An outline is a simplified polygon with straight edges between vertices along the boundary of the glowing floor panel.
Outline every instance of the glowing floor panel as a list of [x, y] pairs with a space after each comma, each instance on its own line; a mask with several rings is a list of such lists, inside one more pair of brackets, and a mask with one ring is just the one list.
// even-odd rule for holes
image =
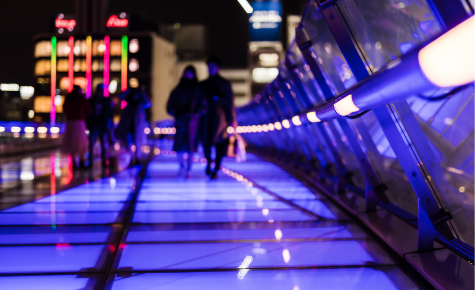
[[302, 228], [280, 229], [269, 229], [251, 230], [247, 229], [213, 230], [157, 230], [148, 226], [132, 227], [127, 237], [127, 242], [165, 241], [209, 241], [214, 240], [218, 241], [241, 240], [274, 241], [284, 240], [282, 241], [297, 239], [322, 239], [353, 238], [353, 236], [344, 226], [336, 227]]
[[297, 289], [310, 290], [346, 289], [393, 290], [400, 289], [394, 281], [398, 279], [405, 279], [409, 289], [418, 289], [418, 286], [408, 279], [395, 267], [390, 268], [396, 272], [389, 275], [385, 272], [369, 268], [363, 269], [336, 269], [302, 270], [251, 270], [247, 272], [243, 271], [189, 273], [160, 273], [144, 274], [127, 278], [115, 277], [112, 290], [125, 290], [134, 289], [139, 290], [170, 289], [192, 289], [201, 290], [218, 289], [239, 290], [243, 289], [252, 290], [272, 289], [281, 290]]
[[199, 211], [175, 212], [136, 212], [133, 219], [133, 222], [144, 223], [199, 223], [222, 222], [257, 222], [280, 221], [298, 221], [313, 220], [310, 216], [304, 214], [296, 210], [291, 210], [277, 211], [266, 209], [266, 211], [209, 211], [205, 212]]
[[[229, 289], [282, 289], [291, 290], [314, 289], [426, 289], [427, 284], [407, 275], [401, 263], [338, 210], [323, 195], [311, 191], [283, 170], [252, 155], [248, 155], [248, 162], [238, 163], [231, 159], [224, 160], [225, 171], [219, 173], [218, 180], [211, 180], [205, 174], [205, 163], [194, 163], [189, 179], [177, 176], [178, 166], [174, 156], [158, 155], [149, 164], [142, 176], [137, 167], [42, 198], [30, 203], [12, 205], [0, 212], [0, 289], [115, 289]], [[12, 196], [10, 200], [21, 200], [21, 196]]]
[[280, 201], [271, 201], [267, 200], [260, 203], [254, 200], [250, 201], [203, 201], [161, 202], [139, 202], [136, 206], [136, 211], [159, 211], [182, 210], [233, 210], [262, 209], [292, 209], [292, 207]]
[[0, 255], [3, 259], [0, 259], [0, 273], [20, 273], [53, 272], [76, 272], [82, 269], [97, 267], [100, 256], [105, 247], [104, 245], [79, 245], [59, 244], [55, 246], [31, 246], [9, 247], [0, 247]]

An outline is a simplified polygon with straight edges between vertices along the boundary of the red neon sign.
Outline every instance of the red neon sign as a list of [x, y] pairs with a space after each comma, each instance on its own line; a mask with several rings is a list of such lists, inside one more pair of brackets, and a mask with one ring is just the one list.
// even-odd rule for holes
[[55, 23], [56, 28], [62, 28], [70, 30], [74, 29], [76, 25], [76, 21], [73, 19], [69, 20], [56, 18]]
[[107, 27], [127, 27], [128, 25], [128, 19], [121, 19], [116, 15], [111, 15], [107, 22]]

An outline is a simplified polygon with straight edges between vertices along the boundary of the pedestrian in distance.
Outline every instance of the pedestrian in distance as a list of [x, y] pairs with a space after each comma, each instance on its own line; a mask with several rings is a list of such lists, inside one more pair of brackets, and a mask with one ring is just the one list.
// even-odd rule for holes
[[86, 168], [86, 155], [88, 151], [88, 138], [86, 132], [86, 127], [85, 120], [88, 115], [91, 114], [91, 106], [83, 94], [82, 90], [79, 86], [74, 85], [73, 89], [66, 97], [63, 106], [63, 111], [66, 122], [65, 125], [65, 131], [61, 148], [61, 150], [64, 154], [68, 154], [72, 157], [74, 166], [72, 167], [75, 169], [81, 168], [82, 169]]
[[141, 149], [142, 145], [146, 143], [146, 136], [144, 130], [147, 126], [146, 108], [147, 109], [151, 107], [151, 103], [145, 91], [145, 86], [141, 86], [141, 88], [130, 88], [120, 95], [120, 99], [125, 102], [125, 106], [122, 111], [120, 120], [115, 132], [115, 136], [118, 141], [120, 141], [128, 147], [131, 152], [132, 157], [131, 164], [134, 165], [140, 165]]
[[[199, 136], [201, 139], [207, 161], [206, 173], [212, 179], [216, 179], [223, 159], [226, 154], [229, 140], [227, 130], [228, 126], [233, 126], [234, 122], [234, 115], [233, 95], [230, 82], [219, 75], [221, 61], [215, 57], [210, 57], [207, 61], [209, 75], [208, 79], [201, 82], [194, 95], [194, 101], [192, 107], [192, 112], [200, 115]], [[211, 157], [212, 147], [215, 147], [216, 154], [214, 171], [211, 168], [212, 159]]]
[[93, 150], [96, 140], [99, 138], [101, 150], [101, 162], [102, 168], [106, 168], [108, 164], [108, 141], [110, 132], [112, 129], [112, 124], [113, 112], [111, 99], [105, 96], [104, 92], [107, 88], [104, 84], [99, 84], [96, 88], [95, 94], [88, 100], [92, 109], [92, 113], [87, 118], [87, 125], [89, 132], [89, 167], [92, 168], [94, 156]]
[[[193, 160], [192, 154], [195, 150], [193, 142], [191, 142], [194, 138], [190, 136], [191, 109], [194, 93], [198, 86], [198, 82], [194, 66], [190, 65], [185, 68], [179, 83], [171, 93], [166, 108], [168, 113], [174, 117], [176, 132], [174, 136], [174, 142], [173, 149], [177, 154], [178, 160], [180, 165], [179, 172], [179, 176], [183, 173], [186, 178], [188, 179]], [[184, 164], [185, 158], [187, 159], [186, 166]]]

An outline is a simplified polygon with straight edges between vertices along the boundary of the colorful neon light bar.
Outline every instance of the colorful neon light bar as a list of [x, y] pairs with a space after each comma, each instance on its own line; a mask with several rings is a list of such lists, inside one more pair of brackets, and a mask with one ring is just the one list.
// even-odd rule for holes
[[71, 36], [69, 38], [69, 47], [70, 49], [68, 57], [69, 63], [68, 69], [68, 73], [69, 83], [68, 92], [71, 92], [73, 88], [74, 82], [74, 38], [75, 37]]
[[51, 127], [55, 125], [56, 115], [55, 101], [56, 93], [56, 65], [57, 43], [57, 38], [53, 36], [51, 40], [51, 81], [50, 79], [51, 87], [51, 94], [50, 92], [51, 99], [50, 120]]
[[92, 38], [93, 37], [89, 36], [87, 37], [86, 38], [86, 87], [85, 91], [86, 89], [85, 95], [88, 100], [91, 96], [91, 87], [92, 85], [91, 80], [92, 82], [91, 73], [91, 66], [92, 46]]
[[109, 60], [110, 54], [110, 38], [111, 37], [107, 36], [104, 39], [105, 50], [104, 53], [104, 61], [103, 78], [103, 82], [105, 87], [104, 92], [104, 94], [107, 98], [109, 95], [109, 75], [110, 63], [109, 65], [110, 58]]
[[128, 60], [127, 56], [128, 50], [128, 37], [123, 35], [122, 40], [122, 44], [121, 63], [121, 90], [126, 92], [127, 88], [127, 64]]

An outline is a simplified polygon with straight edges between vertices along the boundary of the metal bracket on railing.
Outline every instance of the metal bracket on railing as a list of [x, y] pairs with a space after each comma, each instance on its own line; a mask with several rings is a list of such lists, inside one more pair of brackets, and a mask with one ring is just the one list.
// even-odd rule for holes
[[320, 12], [321, 11], [329, 7], [334, 5], [337, 1], [338, 0], [316, 0], [317, 8]]
[[452, 219], [452, 216], [450, 212], [443, 212], [433, 217], [432, 220], [434, 225], [437, 226], [444, 223], [449, 220]]
[[418, 197], [418, 250], [423, 251], [430, 250], [434, 248], [434, 239], [441, 234], [435, 228], [432, 221], [429, 217], [423, 205], [422, 200]]
[[366, 212], [375, 211], [379, 200], [374, 190], [371, 185], [368, 181], [366, 181], [365, 195], [366, 207]]
[[304, 28], [301, 22], [296, 28], [295, 30], [296, 34], [295, 39], [296, 43], [300, 49], [302, 52], [302, 50], [306, 49], [312, 45], [311, 39], [307, 32]]

